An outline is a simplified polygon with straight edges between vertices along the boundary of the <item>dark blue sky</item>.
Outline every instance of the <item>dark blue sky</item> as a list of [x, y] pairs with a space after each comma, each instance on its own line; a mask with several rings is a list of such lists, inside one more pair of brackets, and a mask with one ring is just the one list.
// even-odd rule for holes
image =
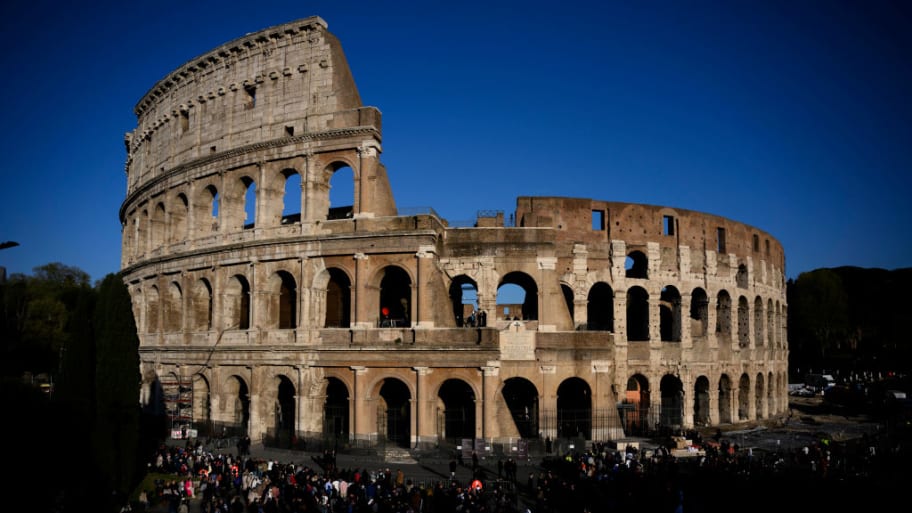
[[158, 80], [188, 60], [243, 34], [311, 15], [321, 15], [341, 41], [364, 103], [378, 107], [384, 115], [383, 160], [399, 207], [430, 206], [450, 221], [471, 220], [480, 209], [514, 210], [516, 195], [556, 195], [663, 205], [718, 214], [766, 230], [785, 246], [788, 278], [816, 268], [849, 265], [895, 269], [912, 264], [912, 1], [608, 2], [431, 2], [185, 2], [67, 2], [10, 0], [0, 21], [4, 78], [0, 91], [2, 171], [5, 185], [0, 193], [0, 241], [15, 240], [22, 246], [0, 251], [0, 264], [10, 273], [29, 273], [51, 261], [79, 267], [96, 280], [120, 269], [119, 209], [126, 190], [124, 134], [135, 128], [134, 105]]

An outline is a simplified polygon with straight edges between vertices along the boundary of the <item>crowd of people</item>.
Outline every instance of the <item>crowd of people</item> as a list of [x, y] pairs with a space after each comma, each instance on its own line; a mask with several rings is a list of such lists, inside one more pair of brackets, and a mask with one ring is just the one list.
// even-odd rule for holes
[[[457, 480], [455, 459], [449, 463], [450, 475], [431, 482], [414, 482], [399, 469], [338, 468], [333, 450], [312, 458], [307, 464], [282, 463], [240, 454], [215, 454], [205, 451], [201, 445], [180, 447], [161, 445], [151, 465], [155, 471], [180, 477], [174, 480], [158, 482], [151, 498], [140, 502], [166, 504], [169, 513], [186, 513], [190, 498], [198, 498], [199, 510], [206, 513], [273, 513], [296, 512], [343, 513], [524, 513], [625, 511], [635, 509], [664, 512], [721, 511], [736, 505], [739, 510], [762, 511], [777, 507], [781, 501], [799, 502], [809, 506], [826, 504], [844, 506], [846, 500], [856, 500], [856, 489], [877, 490], [878, 495], [864, 495], [871, 504], [888, 496], [890, 487], [907, 474], [908, 447], [894, 439], [871, 436], [839, 444], [825, 439], [798, 449], [759, 452], [719, 437], [700, 442], [698, 454], [682, 457], [666, 445], [645, 452], [632, 445], [621, 451], [606, 443], [592, 443], [586, 450], [548, 456], [527, 476], [517, 476], [515, 461], [498, 459], [495, 469], [484, 470], [473, 452], [470, 480]], [[803, 488], [806, 494], [794, 498]]]

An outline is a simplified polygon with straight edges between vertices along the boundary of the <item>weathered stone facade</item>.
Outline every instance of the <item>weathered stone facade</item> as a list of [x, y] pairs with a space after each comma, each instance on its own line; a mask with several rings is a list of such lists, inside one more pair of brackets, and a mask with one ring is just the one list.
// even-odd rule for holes
[[[363, 106], [339, 42], [317, 16], [250, 34], [189, 61], [155, 85], [135, 107], [139, 126], [126, 136], [128, 190], [119, 215], [123, 224], [122, 269], [133, 300], [147, 393], [157, 384], [185, 386], [167, 391], [187, 400], [168, 399], [176, 417], [202, 428], [215, 426], [246, 432], [255, 440], [339, 439], [362, 446], [387, 441], [414, 448], [465, 438], [499, 441], [550, 436], [610, 440], [659, 428], [680, 429], [772, 417], [787, 410], [785, 258], [781, 245], [766, 232], [722, 217], [676, 208], [559, 197], [520, 197], [509, 221], [499, 211], [480, 215], [473, 227], [453, 227], [431, 210], [405, 214], [396, 207], [381, 155], [381, 114], [376, 108]], [[330, 206], [329, 191], [334, 172], [349, 167], [355, 188], [351, 207]], [[525, 297], [513, 308], [497, 304], [498, 289], [507, 283], [522, 287]]]

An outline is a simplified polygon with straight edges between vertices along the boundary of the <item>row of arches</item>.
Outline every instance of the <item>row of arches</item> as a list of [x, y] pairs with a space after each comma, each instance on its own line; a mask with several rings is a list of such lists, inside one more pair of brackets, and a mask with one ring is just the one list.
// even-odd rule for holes
[[[125, 256], [136, 258], [164, 247], [221, 233], [234, 233], [257, 228], [274, 228], [300, 222], [308, 200], [307, 183], [302, 183], [302, 174], [294, 168], [280, 168], [273, 172], [262, 171], [258, 168], [245, 168], [221, 179], [217, 177], [201, 180], [153, 199], [127, 215], [124, 225], [124, 242]], [[320, 172], [311, 187], [316, 190], [324, 191], [328, 198], [322, 211], [313, 213], [322, 220], [352, 218], [354, 206], [354, 171], [345, 162], [332, 162]]]
[[[533, 381], [521, 376], [510, 377], [501, 382], [494, 399], [506, 407], [513, 425], [504, 431], [527, 439], [542, 437], [601, 439], [608, 435], [645, 436], [664, 431], [677, 432], [686, 427], [743, 422], [771, 417], [783, 411], [782, 394], [785, 378], [772, 372], [752, 375], [744, 373], [734, 382], [727, 373], [720, 375], [714, 385], [706, 375], [699, 375], [687, 391], [679, 377], [669, 374], [660, 377], [655, 392], [645, 374], [631, 375], [613, 404], [599, 404], [588, 381], [580, 377], [566, 377], [554, 388], [552, 399], [545, 399]], [[379, 376], [369, 388], [367, 404], [375, 405], [376, 410], [359, 412], [376, 420], [368, 428], [376, 433], [353, 433], [354, 402], [362, 398], [354, 398], [347, 380], [333, 376], [323, 378], [316, 407], [298, 414], [300, 393], [288, 376], [279, 373], [271, 381], [271, 390], [252, 391], [245, 377], [230, 373], [222, 386], [222, 396], [213, 401], [208, 379], [202, 375], [193, 376], [193, 415], [196, 426], [212, 425], [214, 420], [233, 432], [250, 434], [252, 438], [259, 439], [258, 433], [251, 433], [251, 393], [259, 393], [272, 406], [265, 409], [265, 436], [281, 446], [300, 436], [318, 436], [330, 440], [347, 440], [359, 435], [406, 447], [414, 442], [415, 416], [422, 415], [420, 403], [416, 400], [415, 385], [395, 376]], [[480, 385], [460, 378], [448, 378], [441, 381], [433, 392], [435, 400], [428, 403], [434, 423], [431, 430], [439, 440], [454, 441], [478, 438], [484, 410], [480, 405]], [[322, 428], [322, 433], [304, 433], [301, 421]], [[211, 412], [212, 404], [224, 404], [222, 412]]]

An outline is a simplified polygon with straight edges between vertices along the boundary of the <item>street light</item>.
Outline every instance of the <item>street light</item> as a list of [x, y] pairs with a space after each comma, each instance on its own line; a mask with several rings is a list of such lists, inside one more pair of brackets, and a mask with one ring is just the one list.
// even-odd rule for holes
[[0, 243], [0, 250], [5, 249], [12, 247], [19, 246], [19, 243], [14, 241], [7, 241]]

